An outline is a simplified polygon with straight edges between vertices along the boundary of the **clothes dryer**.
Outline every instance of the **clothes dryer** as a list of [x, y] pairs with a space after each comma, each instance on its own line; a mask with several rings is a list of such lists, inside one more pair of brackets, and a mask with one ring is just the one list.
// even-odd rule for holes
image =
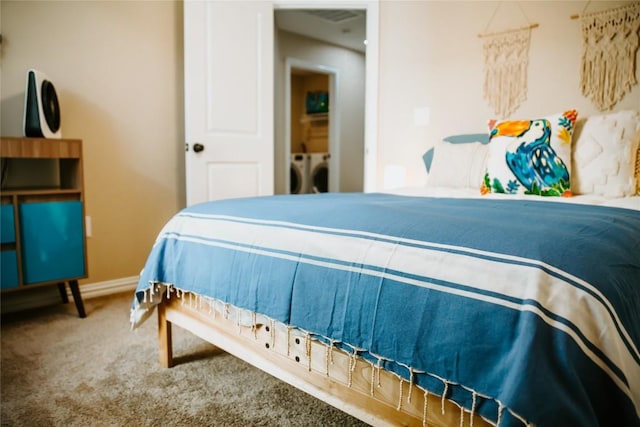
[[305, 153], [292, 153], [291, 156], [290, 179], [290, 194], [304, 194], [309, 192], [309, 155]]
[[309, 192], [314, 193], [324, 193], [329, 191], [329, 165], [330, 153], [323, 152], [325, 153], [309, 153]]

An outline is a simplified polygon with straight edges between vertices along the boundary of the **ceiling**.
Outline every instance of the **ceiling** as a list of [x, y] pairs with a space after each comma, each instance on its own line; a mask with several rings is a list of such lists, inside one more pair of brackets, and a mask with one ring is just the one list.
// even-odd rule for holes
[[329, 9], [284, 9], [275, 11], [275, 25], [279, 29], [337, 45], [365, 53], [366, 23], [366, 10], [359, 10], [341, 9], [337, 10]]

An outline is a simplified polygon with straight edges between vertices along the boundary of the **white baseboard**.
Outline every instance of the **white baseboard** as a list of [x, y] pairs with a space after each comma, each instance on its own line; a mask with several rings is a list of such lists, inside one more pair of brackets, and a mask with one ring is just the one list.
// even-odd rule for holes
[[[54, 285], [51, 286], [41, 287], [23, 291], [7, 293], [2, 295], [1, 308], [1, 313], [10, 313], [39, 307], [61, 303], [61, 298], [57, 287]], [[79, 287], [81, 295], [83, 300], [124, 292], [131, 291], [133, 299], [133, 294], [138, 282], [138, 276], [132, 276], [123, 278], [99, 282], [84, 284]], [[73, 304], [73, 298], [67, 285], [67, 293], [71, 304]]]
[[[129, 291], [133, 292], [135, 289], [138, 283], [139, 276], [131, 276], [123, 278], [100, 282], [81, 285], [80, 289], [83, 299], [87, 299]], [[72, 297], [69, 290], [67, 290], [70, 300]]]

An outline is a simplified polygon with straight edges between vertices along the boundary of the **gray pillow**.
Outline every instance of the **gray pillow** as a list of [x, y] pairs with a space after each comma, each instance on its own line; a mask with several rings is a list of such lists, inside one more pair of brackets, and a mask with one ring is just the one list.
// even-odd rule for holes
[[[467, 143], [480, 142], [483, 144], [489, 144], [489, 134], [481, 133], [479, 134], [468, 134], [454, 135], [443, 138], [443, 142], [444, 141], [454, 144], [462, 144]], [[429, 172], [432, 164], [434, 152], [434, 148], [432, 147], [423, 154], [423, 161], [425, 165], [427, 172]]]

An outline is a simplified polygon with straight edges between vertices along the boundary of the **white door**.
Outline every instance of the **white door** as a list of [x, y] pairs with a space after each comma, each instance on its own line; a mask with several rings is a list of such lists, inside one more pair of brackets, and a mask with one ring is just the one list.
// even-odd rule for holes
[[185, 118], [186, 148], [186, 201], [188, 206], [209, 200], [274, 194], [273, 91], [273, 4], [269, 1], [186, 1], [184, 5]]

